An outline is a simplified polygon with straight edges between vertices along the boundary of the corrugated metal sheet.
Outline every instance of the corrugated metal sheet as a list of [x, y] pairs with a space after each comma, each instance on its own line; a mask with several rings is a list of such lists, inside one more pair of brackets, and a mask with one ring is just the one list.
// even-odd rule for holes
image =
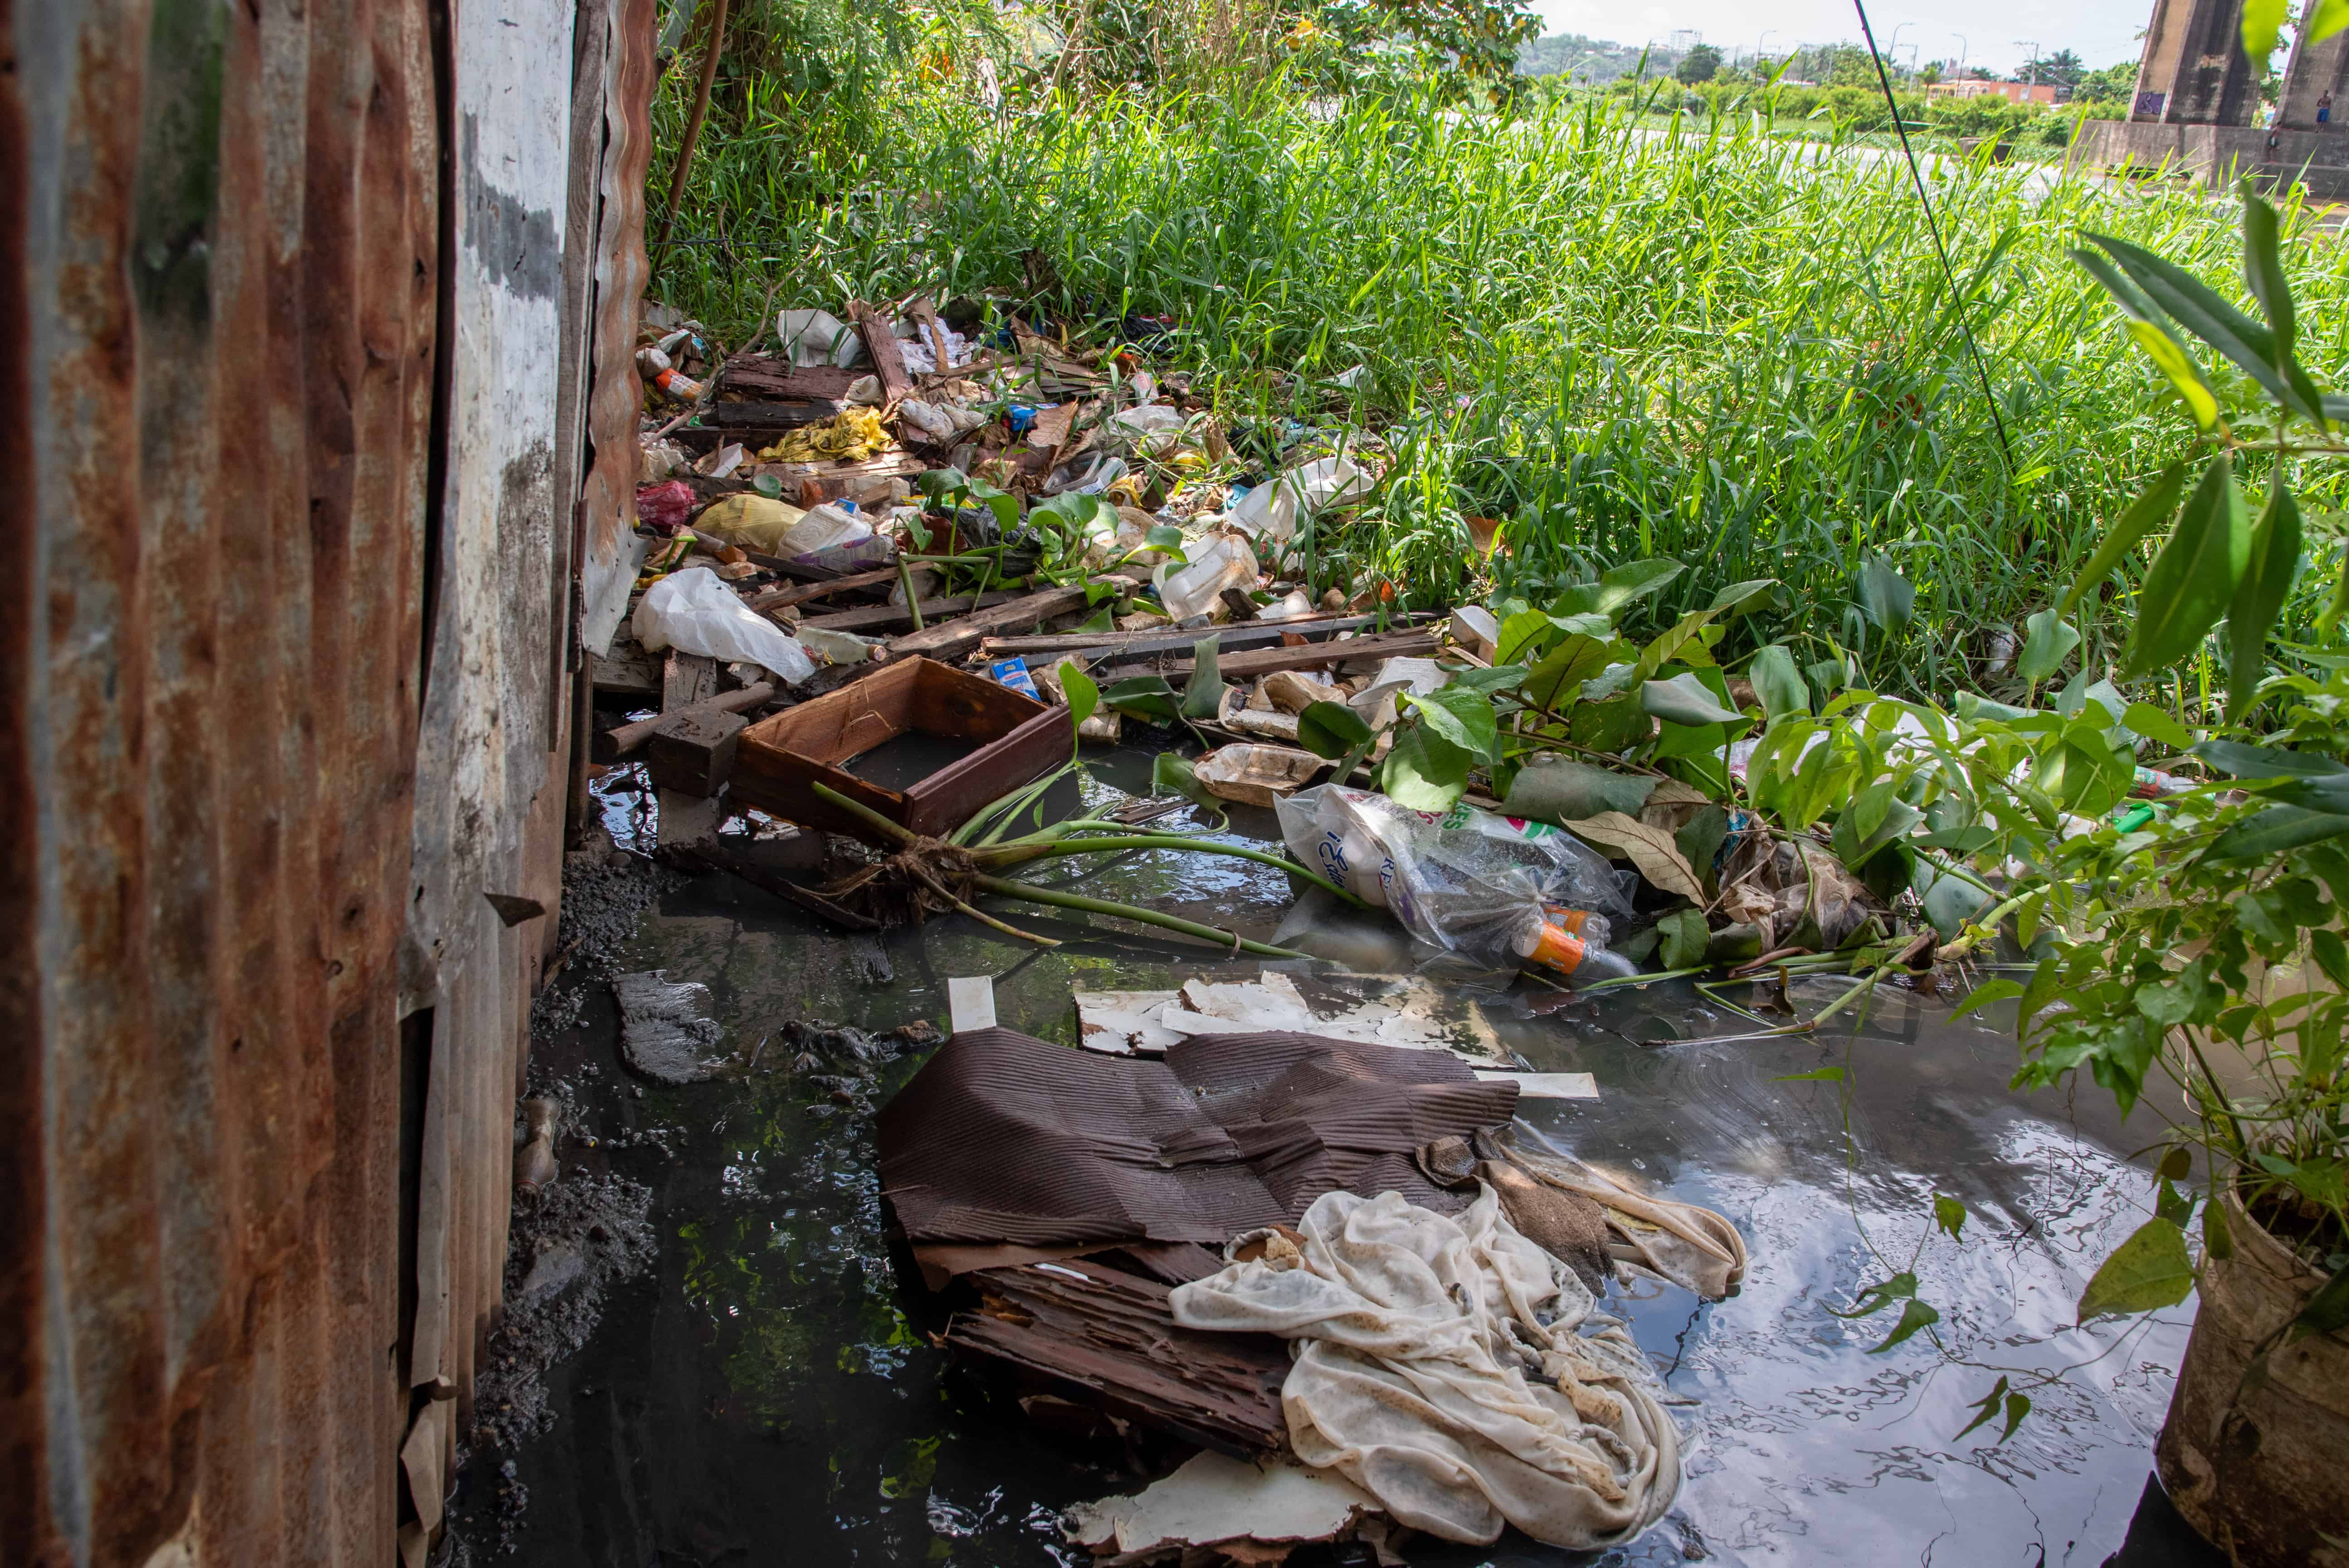
[[[585, 447], [626, 448], [635, 408], [595, 402], [586, 437], [559, 430], [581, 404], [558, 393], [574, 109], [564, 72], [580, 14], [605, 42], [580, 87], [598, 124], [610, 80], [650, 86], [651, 18], [615, 30], [605, 0], [0, 0], [0, 444], [16, 541], [0, 602], [0, 1563], [387, 1563], [404, 1506], [400, 1455], [429, 1521], [463, 1417], [475, 1350], [498, 1308], [515, 1084], [549, 918], [505, 929], [481, 895], [517, 892], [554, 907], [559, 886], [573, 534], [557, 467]], [[626, 339], [571, 352], [571, 363], [626, 363]], [[595, 319], [635, 317], [616, 286]]]

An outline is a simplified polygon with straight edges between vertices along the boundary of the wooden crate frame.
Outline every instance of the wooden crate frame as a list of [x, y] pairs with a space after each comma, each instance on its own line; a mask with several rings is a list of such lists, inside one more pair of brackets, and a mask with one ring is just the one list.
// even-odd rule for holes
[[[807, 826], [877, 841], [874, 828], [816, 797], [810, 786], [818, 782], [920, 835], [942, 836], [990, 802], [1046, 773], [1070, 754], [1073, 741], [1068, 709], [1047, 705], [989, 680], [929, 659], [911, 657], [750, 727], [740, 738], [730, 787], [735, 802]], [[857, 777], [841, 765], [899, 735], [922, 732], [978, 742], [977, 750], [898, 792]]]

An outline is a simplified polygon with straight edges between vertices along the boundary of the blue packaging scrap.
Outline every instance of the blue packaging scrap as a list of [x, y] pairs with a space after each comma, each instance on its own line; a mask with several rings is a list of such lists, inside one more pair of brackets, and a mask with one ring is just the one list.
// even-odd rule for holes
[[998, 683], [1037, 701], [1043, 701], [1022, 656], [993, 661], [989, 667], [990, 678]]

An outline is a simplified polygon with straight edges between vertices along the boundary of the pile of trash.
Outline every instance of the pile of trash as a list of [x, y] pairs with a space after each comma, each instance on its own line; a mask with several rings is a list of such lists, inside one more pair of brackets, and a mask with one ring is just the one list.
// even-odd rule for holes
[[1654, 1370], [1597, 1296], [1619, 1274], [1646, 1272], [1715, 1299], [1736, 1291], [1747, 1261], [1735, 1228], [1710, 1210], [1645, 1195], [1557, 1151], [1514, 1118], [1520, 1090], [1509, 1075], [1481, 1075], [1447, 1052], [1296, 1033], [1206, 1032], [1182, 1039], [1158, 1062], [1075, 1052], [998, 1027], [958, 1028], [878, 1116], [884, 1196], [919, 1274], [947, 1317], [944, 1343], [1052, 1432], [1112, 1440], [1129, 1454], [1206, 1449], [1142, 1493], [1075, 1510], [1068, 1530], [1103, 1563], [1278, 1562], [1302, 1541], [1361, 1540], [1389, 1563], [1409, 1532], [1490, 1543], [1508, 1524], [1552, 1545], [1590, 1551], [1630, 1540], [1668, 1511], [1680, 1481], [1679, 1438]]

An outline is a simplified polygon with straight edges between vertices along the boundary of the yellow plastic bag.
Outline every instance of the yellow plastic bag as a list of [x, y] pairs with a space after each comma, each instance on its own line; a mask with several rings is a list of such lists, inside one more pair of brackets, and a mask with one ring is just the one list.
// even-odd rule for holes
[[833, 460], [862, 461], [875, 455], [889, 444], [890, 438], [883, 427], [878, 410], [857, 407], [790, 432], [759, 453], [761, 462], [802, 462]]
[[781, 554], [781, 543], [806, 514], [802, 509], [781, 501], [747, 492], [723, 497], [700, 514], [692, 523], [695, 531], [748, 550], [771, 556]]

